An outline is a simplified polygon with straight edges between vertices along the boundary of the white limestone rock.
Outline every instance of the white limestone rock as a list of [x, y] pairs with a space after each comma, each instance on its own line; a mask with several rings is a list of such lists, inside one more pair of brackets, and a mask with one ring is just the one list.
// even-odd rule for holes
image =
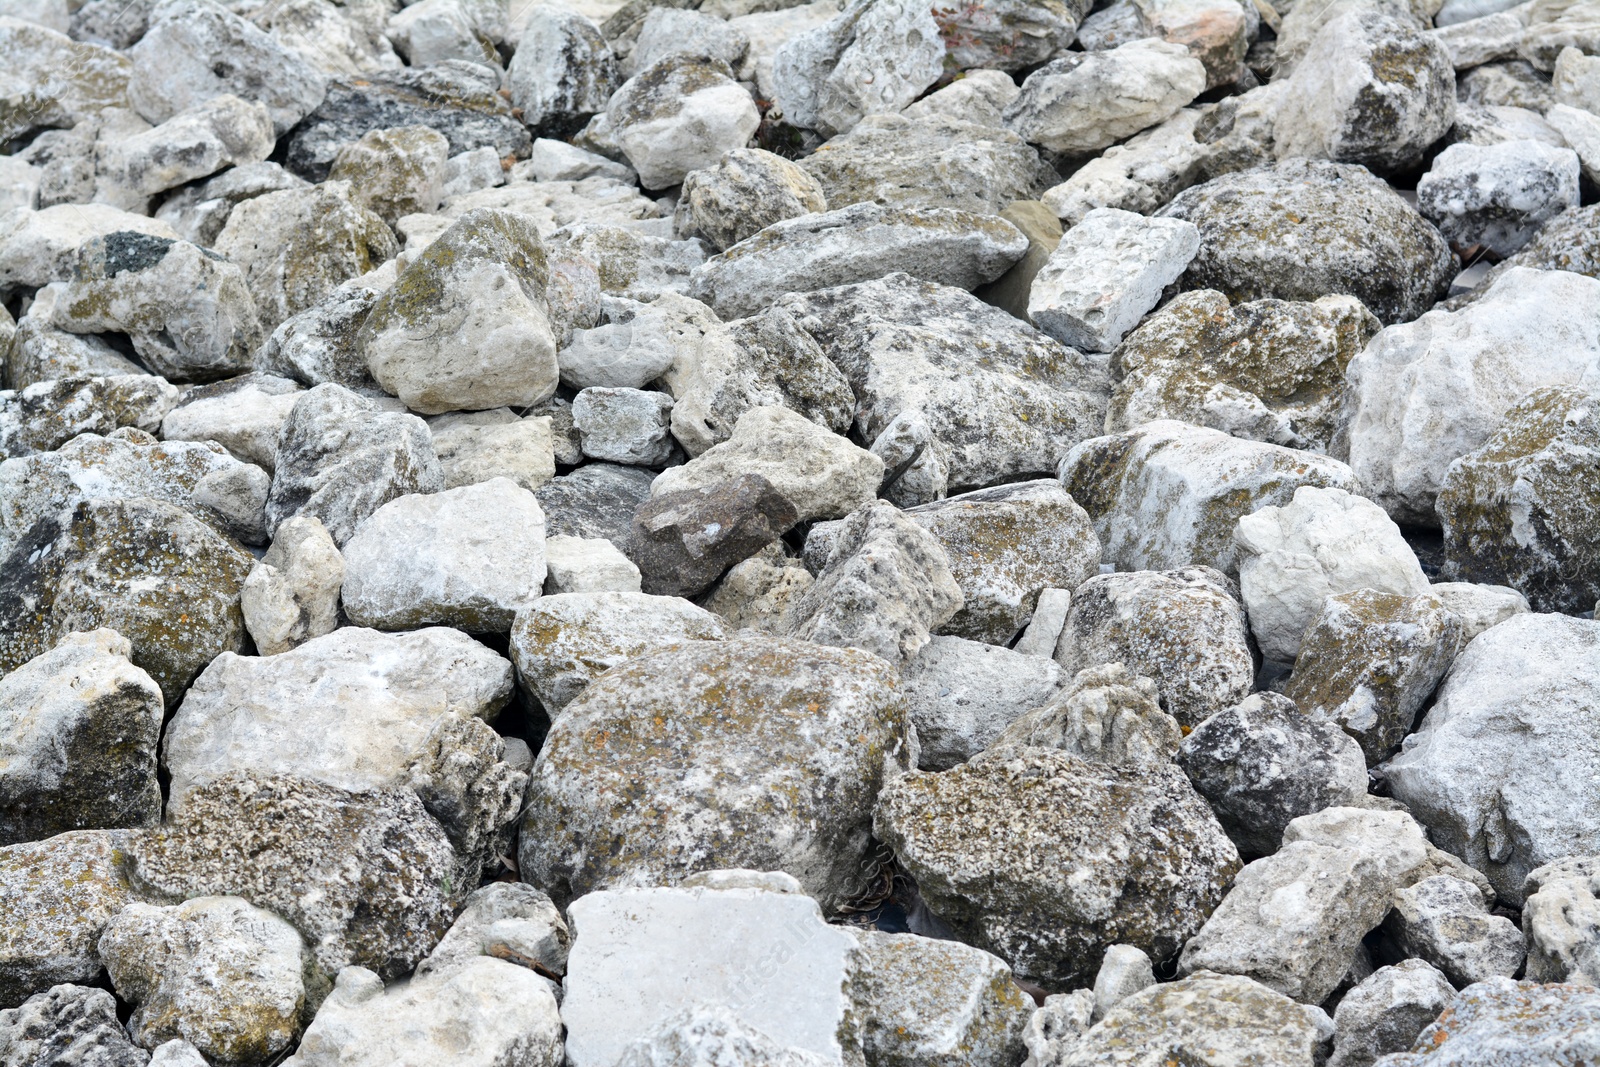
[[127, 425], [153, 434], [160, 429], [162, 418], [179, 402], [179, 390], [158, 376], [141, 374], [100, 376], [74, 375], [34, 383], [18, 389], [0, 391], [0, 457], [16, 458], [37, 452], [55, 450], [82, 433], [108, 434]]
[[1287, 663], [1294, 662], [1304, 634], [1318, 614], [1326, 597], [1366, 589], [1409, 597], [1427, 592], [1429, 583], [1416, 556], [1393, 521], [1375, 504], [1344, 489], [1301, 485], [1287, 503], [1262, 507], [1240, 517], [1234, 534], [1239, 553], [1240, 587], [1254, 635], [1265, 657]]
[[1200, 109], [1182, 109], [1170, 118], [1106, 150], [1039, 197], [1061, 220], [1075, 225], [1096, 208], [1113, 208], [1147, 214], [1154, 212], [1199, 176], [1210, 151], [1195, 139], [1195, 131], [1203, 113]]
[[715, 165], [686, 174], [674, 218], [674, 230], [683, 237], [699, 235], [721, 251], [775, 223], [809, 213], [828, 211], [829, 204], [822, 187], [807, 168], [757, 148], [735, 148], [727, 152]]
[[713, 165], [729, 150], [744, 147], [761, 120], [753, 99], [731, 77], [732, 70], [718, 60], [675, 53], [666, 55], [625, 82], [610, 99], [605, 114], [613, 137], [646, 189], [661, 189], [680, 184], [689, 172]]
[[1154, 682], [1131, 673], [1119, 662], [1079, 671], [1049, 702], [1028, 712], [1011, 723], [991, 745], [991, 749], [1045, 748], [1069, 752], [1088, 761], [1113, 766], [1168, 765], [1178, 753], [1182, 733], [1177, 722], [1159, 707]]
[[432, 213], [439, 210], [449, 152], [449, 140], [436, 130], [420, 124], [368, 131], [356, 141], [342, 145], [334, 156], [327, 180], [349, 182], [351, 199], [356, 206], [373, 212], [393, 227], [399, 218], [416, 213]]
[[36, 211], [17, 209], [0, 219], [0, 286], [8, 290], [19, 287], [40, 287], [70, 278], [77, 248], [89, 239], [129, 231], [177, 241], [180, 237], [168, 223], [101, 204], [59, 204]]
[[102, 182], [109, 182], [139, 197], [148, 197], [229, 167], [263, 161], [271, 153], [275, 138], [271, 117], [265, 105], [226, 93], [203, 101], [179, 113], [144, 133], [112, 141], [99, 154], [96, 164]]
[[1180, 276], [1199, 249], [1199, 230], [1191, 223], [1170, 219], [1150, 219], [1119, 209], [1101, 208], [1088, 212], [1064, 237], [1034, 280], [1028, 302], [1028, 316], [1040, 329], [1064, 343], [1087, 351], [1108, 352], [1160, 301], [1162, 291]]
[[637, 173], [626, 164], [564, 142], [548, 138], [535, 138], [527, 160], [512, 165], [512, 178], [520, 180], [530, 174], [538, 182], [578, 181], [593, 177], [604, 177], [628, 184], [636, 183]]
[[1527, 943], [1526, 978], [1534, 981], [1600, 985], [1600, 864], [1594, 856], [1568, 858], [1534, 869], [1525, 880], [1522, 927]]
[[681, 358], [680, 348], [673, 340], [673, 322], [665, 312], [653, 306], [622, 298], [611, 297], [602, 300], [604, 322], [591, 328], [574, 330], [572, 337], [560, 350], [557, 356], [562, 385], [580, 390], [592, 387], [642, 389], [670, 370]]
[[593, 460], [650, 467], [664, 467], [678, 452], [670, 431], [673, 398], [665, 393], [632, 388], [592, 387], [581, 390], [573, 400], [572, 417], [585, 456]]
[[1364, 491], [1398, 521], [1429, 526], [1436, 524], [1435, 502], [1450, 463], [1488, 442], [1513, 404], [1535, 388], [1585, 383], [1600, 373], [1600, 280], [1566, 271], [1514, 267], [1501, 275], [1484, 295], [1458, 311], [1433, 311], [1415, 322], [1385, 328], [1350, 364], [1346, 374], [1350, 386], [1349, 461]]
[[257, 465], [270, 473], [275, 469], [279, 432], [304, 388], [292, 380], [267, 374], [251, 373], [217, 383], [188, 390], [182, 399], [160, 422], [161, 438], [170, 441], [214, 441], [222, 445], [237, 459]]
[[1532, 140], [1517, 140], [1486, 146], [1454, 143], [1437, 156], [1417, 186], [1418, 208], [1448, 238], [1464, 247], [1483, 245], [1502, 257], [1522, 248], [1542, 224], [1564, 210], [1578, 207], [1579, 158], [1570, 148], [1549, 146]]
[[1133, 945], [1120, 944], [1111, 946], [1107, 949], [1093, 986], [1095, 1022], [1102, 1019], [1119, 1004], [1131, 996], [1156, 983], [1150, 958], [1144, 951]]
[[1020, 95], [1020, 89], [1008, 73], [994, 69], [965, 70], [960, 78], [914, 102], [900, 113], [909, 119], [943, 117], [976, 124], [1004, 128], [1003, 111]]
[[1476, 885], [1441, 873], [1394, 892], [1393, 909], [1384, 922], [1384, 931], [1407, 957], [1423, 959], [1439, 969], [1455, 985], [1462, 988], [1496, 976], [1512, 977], [1522, 969], [1526, 952], [1525, 938], [1515, 923], [1504, 917], [1490, 914]]
[[260, 655], [273, 656], [331, 632], [338, 626], [340, 594], [345, 572], [342, 556], [321, 521], [313, 516], [295, 516], [281, 522], [266, 553], [254, 566], [241, 589], [241, 608], [247, 627]]
[[1516, 615], [1531, 612], [1528, 601], [1520, 592], [1507, 586], [1490, 585], [1461, 582], [1433, 583], [1427, 591], [1461, 621], [1461, 642], [1462, 648], [1474, 638], [1494, 626]]
[[545, 546], [547, 574], [544, 590], [546, 595], [594, 592], [639, 592], [641, 583], [640, 569], [608, 540], [601, 538], [587, 539], [568, 536], [555, 536], [546, 538]]
[[548, 896], [525, 883], [496, 881], [477, 889], [466, 898], [462, 910], [438, 944], [417, 969], [418, 976], [451, 970], [478, 957], [492, 957], [528, 967], [536, 965], [558, 974], [565, 971], [571, 944], [569, 927]]
[[694, 10], [661, 7], [650, 9], [640, 24], [637, 37], [631, 50], [622, 62], [623, 73], [630, 77], [649, 67], [658, 60], [675, 52], [700, 55], [719, 61], [737, 72], [749, 46], [749, 38], [739, 29], [720, 17]]
[[507, 408], [483, 412], [441, 416], [429, 421], [432, 439], [444, 476], [444, 488], [451, 489], [482, 483], [497, 477], [508, 478], [526, 490], [535, 490], [555, 475], [556, 467], [551, 417], [547, 415], [529, 415], [520, 419]]
[[1059, 666], [1046, 656], [1030, 656], [1002, 647], [950, 636], [934, 636], [905, 666], [902, 683], [920, 744], [919, 769], [938, 771], [959, 765], [990, 746], [1011, 723], [1030, 710], [1044, 705], [1058, 690], [1063, 679]]
[[1007, 107], [1003, 117], [1008, 127], [1032, 143], [1069, 155], [1089, 155], [1172, 117], [1206, 88], [1207, 76], [1204, 65], [1182, 45], [1154, 39], [1135, 40], [1103, 52], [1069, 53], [1030, 73], [1018, 97]]
[[577, 130], [594, 114], [605, 111], [608, 101], [622, 82], [616, 59], [598, 26], [578, 12], [558, 5], [530, 5], [507, 76], [513, 106], [522, 110], [522, 120], [533, 129], [564, 137]]
[[99, 44], [75, 41], [65, 34], [12, 15], [8, 6], [8, 13], [0, 18], [0, 57], [8, 76], [0, 91], [5, 116], [0, 122], [0, 136], [9, 141], [43, 127], [71, 127], [93, 118], [106, 109], [127, 107], [131, 66], [127, 57]]

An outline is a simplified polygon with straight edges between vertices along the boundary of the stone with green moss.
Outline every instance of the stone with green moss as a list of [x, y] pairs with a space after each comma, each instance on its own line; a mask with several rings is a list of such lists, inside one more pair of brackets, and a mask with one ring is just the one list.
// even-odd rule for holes
[[600, 887], [677, 884], [696, 872], [727, 867], [788, 871], [829, 911], [867, 889], [872, 877], [872, 810], [882, 787], [914, 763], [914, 739], [895, 670], [867, 653], [766, 636], [727, 641], [682, 643], [622, 664], [595, 680], [556, 720], [534, 767], [522, 829], [519, 859], [523, 877], [562, 904]]
[[917, 882], [926, 906], [966, 942], [996, 954], [1021, 975], [1052, 987], [1090, 983], [1110, 944], [1133, 944], [1159, 960], [1173, 956], [1219, 903], [1239, 863], [1237, 850], [1179, 769], [1170, 764], [1112, 767], [1052, 749], [994, 748], [962, 766], [942, 773], [915, 772], [885, 787], [875, 818], [875, 830]]

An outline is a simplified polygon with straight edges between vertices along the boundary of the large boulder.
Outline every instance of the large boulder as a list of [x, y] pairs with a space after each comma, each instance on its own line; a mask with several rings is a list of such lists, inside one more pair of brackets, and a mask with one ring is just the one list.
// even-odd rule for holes
[[[764, 637], [720, 642], [686, 642], [620, 665], [596, 680], [557, 717], [534, 766], [521, 832], [519, 862], [523, 877], [563, 904], [596, 888], [675, 883], [698, 871], [729, 866], [789, 871], [829, 910], [864, 888], [873, 807], [884, 784], [914, 764], [915, 752], [906, 706], [892, 667], [872, 655], [787, 639]], [[638, 798], [620, 813], [612, 796]]]

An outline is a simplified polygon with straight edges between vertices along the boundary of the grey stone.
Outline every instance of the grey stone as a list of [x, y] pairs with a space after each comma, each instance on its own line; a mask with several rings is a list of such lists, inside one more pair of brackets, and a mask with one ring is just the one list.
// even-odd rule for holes
[[591, 538], [606, 538], [622, 549], [628, 544], [631, 523], [638, 506], [649, 498], [654, 474], [649, 471], [603, 463], [592, 463], [552, 479], [539, 487], [536, 496], [546, 517], [546, 536], [564, 535]]
[[744, 147], [761, 120], [751, 96], [731, 78], [732, 70], [716, 59], [670, 52], [624, 82], [608, 102], [604, 115], [612, 136], [646, 189], [659, 189], [681, 184], [688, 173], [715, 164], [729, 150]]
[[1600, 866], [1594, 857], [1571, 857], [1533, 870], [1525, 880], [1522, 928], [1527, 944], [1526, 977], [1532, 981], [1600, 985], [1600, 877]]
[[579, 392], [573, 402], [573, 421], [586, 456], [595, 460], [651, 467], [663, 467], [679, 452], [669, 430], [673, 405], [672, 397], [664, 393], [631, 388], [591, 387]]
[[550, 416], [530, 415], [520, 419], [506, 409], [500, 409], [511, 418], [506, 421], [475, 423], [463, 420], [441, 425], [439, 419], [429, 426], [444, 477], [444, 488], [451, 489], [477, 484], [499, 477], [507, 478], [526, 490], [536, 490], [555, 475], [556, 468]]
[[1597, 1026], [1600, 996], [1589, 986], [1545, 985], [1498, 976], [1463, 990], [1440, 1016], [1417, 1036], [1412, 1052], [1389, 1055], [1377, 1061], [1379, 1067], [1521, 1067], [1535, 1067], [1564, 1060], [1577, 1063], [1600, 1054], [1600, 1030]]
[[1006, 648], [950, 636], [935, 636], [904, 666], [902, 685], [920, 743], [919, 770], [942, 771], [961, 764], [990, 746], [1010, 724], [1029, 711], [1045, 704], [1054, 696], [1062, 683], [1061, 669], [1049, 658], [1023, 655]]
[[1502, 257], [1520, 250], [1543, 223], [1565, 210], [1578, 207], [1578, 155], [1571, 150], [1524, 139], [1486, 146], [1455, 143], [1441, 152], [1418, 183], [1418, 208], [1448, 238], [1464, 248], [1481, 244]]
[[255, 464], [270, 473], [275, 469], [278, 435], [302, 388], [292, 380], [258, 373], [251, 373], [210, 385], [189, 390], [159, 424], [163, 440], [216, 441], [239, 460]]
[[795, 507], [765, 478], [758, 474], [744, 474], [733, 480], [656, 496], [642, 504], [635, 514], [627, 552], [636, 563], [646, 593], [673, 596], [693, 596], [705, 591], [732, 567], [774, 542], [798, 521]]
[[426, 126], [408, 126], [367, 132], [355, 142], [341, 146], [332, 163], [327, 180], [349, 182], [352, 203], [374, 213], [392, 227], [400, 217], [415, 213], [434, 213], [440, 208], [449, 145], [445, 136]]
[[1093, 986], [1095, 1021], [1102, 1019], [1127, 998], [1155, 984], [1152, 962], [1144, 951], [1132, 945], [1112, 945], [1107, 949]]
[[1511, 920], [1489, 913], [1476, 886], [1448, 875], [1435, 875], [1394, 892], [1393, 909], [1384, 922], [1384, 931], [1407, 957], [1422, 958], [1439, 969], [1459, 988], [1496, 976], [1512, 977], [1522, 969], [1526, 950], [1524, 935]]
[[105, 435], [126, 426], [153, 433], [160, 429], [163, 417], [179, 402], [179, 391], [159, 376], [143, 375], [71, 376], [41, 381], [13, 390], [0, 391], [0, 458], [17, 458], [60, 448], [82, 433]]
[[5, 1064], [82, 1064], [86, 1067], [145, 1067], [149, 1055], [133, 1044], [117, 1018], [117, 1003], [108, 991], [69, 984], [58, 984], [29, 998], [17, 1007], [0, 1011], [0, 1049], [6, 1053]]
[[1422, 1030], [1432, 1023], [1453, 1000], [1456, 992], [1442, 973], [1423, 959], [1408, 959], [1392, 966], [1381, 967], [1344, 995], [1334, 1013], [1336, 1032], [1334, 1050], [1328, 1067], [1370, 1067], [1382, 1054], [1408, 1051]]
[[1133, 40], [1107, 51], [1069, 54], [1051, 61], [1029, 75], [1018, 98], [1007, 107], [1004, 117], [1008, 127], [1032, 143], [1069, 155], [1089, 155], [1171, 117], [1206, 88], [1206, 68], [1182, 45], [1154, 39]]
[[621, 71], [609, 46], [597, 27], [579, 13], [551, 5], [535, 5], [528, 13], [518, 46], [507, 73], [512, 105], [521, 110], [523, 122], [537, 131], [563, 135], [576, 131], [593, 114], [604, 111], [609, 98], [622, 83]]
[[246, 626], [261, 655], [268, 656], [287, 651], [310, 639], [332, 632], [339, 624], [340, 593], [345, 573], [343, 560], [330, 535], [317, 517], [296, 515], [281, 522], [265, 555], [256, 563], [241, 588], [241, 607]]
[[1115, 766], [1168, 765], [1177, 753], [1182, 734], [1176, 721], [1159, 708], [1154, 683], [1131, 673], [1118, 662], [1080, 672], [1046, 703], [1013, 721], [990, 746], [995, 752], [1003, 749], [1044, 748], [1068, 752], [1090, 762]]
[[809, 170], [762, 149], [737, 147], [727, 151], [715, 165], [689, 172], [684, 179], [673, 224], [679, 236], [700, 236], [720, 252], [775, 223], [814, 212], [827, 211], [829, 206], [822, 187]]

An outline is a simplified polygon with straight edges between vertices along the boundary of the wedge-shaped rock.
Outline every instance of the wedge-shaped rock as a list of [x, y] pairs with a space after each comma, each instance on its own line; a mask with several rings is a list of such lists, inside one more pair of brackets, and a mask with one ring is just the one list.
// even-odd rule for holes
[[1027, 655], [1012, 649], [949, 636], [934, 636], [903, 669], [903, 684], [920, 745], [918, 769], [939, 771], [962, 764], [988, 747], [1017, 719], [1051, 701], [1064, 680], [1060, 668], [1047, 656]]
[[753, 99], [731, 77], [732, 71], [718, 60], [676, 52], [660, 58], [625, 82], [610, 99], [604, 115], [609, 135], [637, 172], [643, 188], [653, 190], [681, 184], [688, 173], [715, 164], [727, 151], [744, 147], [761, 121]]
[[1004, 112], [1008, 127], [1029, 141], [1056, 152], [1077, 155], [1092, 154], [1172, 116], [1206, 89], [1207, 75], [1203, 64], [1183, 46], [1158, 39], [1135, 40], [1103, 52], [1071, 53], [1051, 61], [1029, 75], [1018, 98]]

